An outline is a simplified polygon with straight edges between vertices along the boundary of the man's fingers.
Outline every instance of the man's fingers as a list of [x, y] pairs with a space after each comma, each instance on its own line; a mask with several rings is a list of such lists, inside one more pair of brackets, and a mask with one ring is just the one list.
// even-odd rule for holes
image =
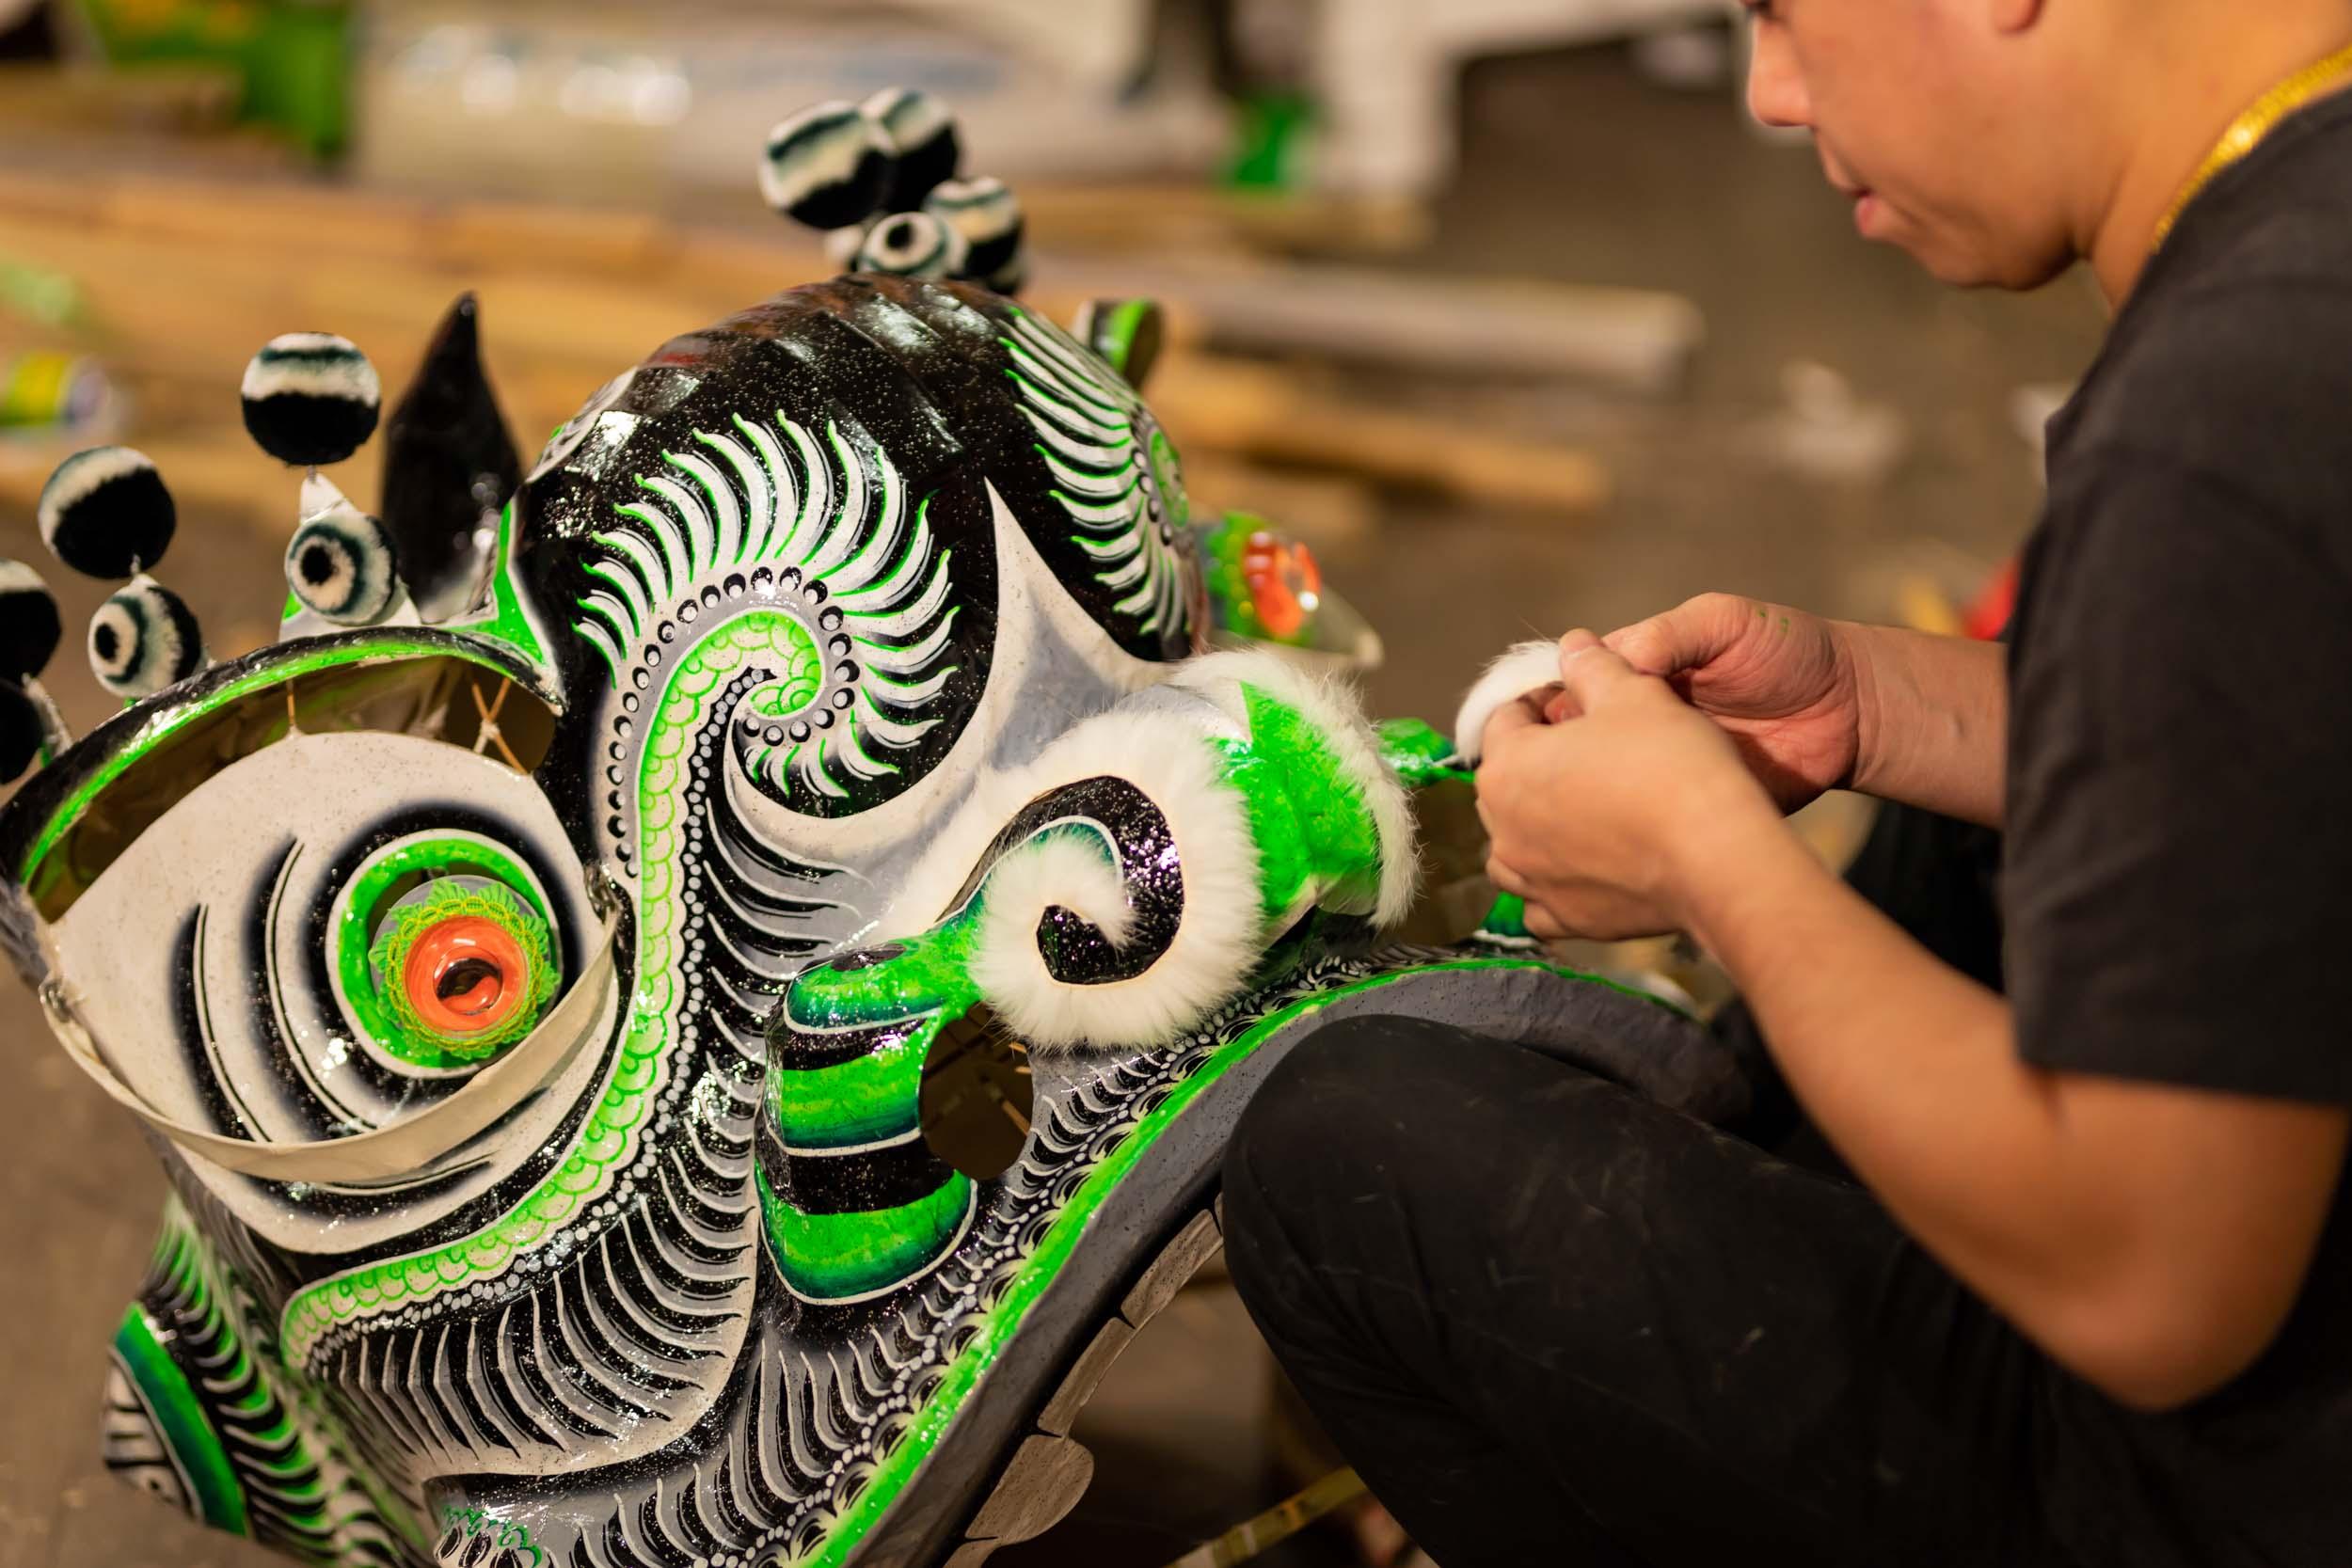
[[1746, 631], [1759, 606], [1754, 601], [1731, 594], [1710, 594], [1696, 596], [1673, 610], [1612, 632], [1600, 641], [1641, 673], [1664, 677], [1707, 664], [1730, 649]]
[[1498, 859], [1490, 858], [1486, 866], [1487, 879], [1502, 892], [1524, 899], [1529, 896], [1531, 884], [1517, 872]]
[[[1646, 678], [1635, 670], [1626, 659], [1588, 633], [1571, 633], [1569, 640], [1564, 640], [1562, 659], [1563, 693], [1568, 707], [1581, 714], [1587, 713], [1612, 694]], [[1580, 637], [1587, 641], [1572, 648], [1569, 643]]]
[[1578, 629], [1570, 632], [1561, 639], [1559, 644], [1560, 664], [1564, 676], [1570, 663], [1580, 655], [1589, 650], [1603, 645], [1597, 635], [1587, 629]]
[[1575, 934], [1545, 907], [1532, 900], [1525, 903], [1522, 920], [1528, 932], [1541, 940], [1553, 941], [1565, 939]]
[[1483, 755], [1490, 757], [1499, 747], [1518, 732], [1542, 726], [1546, 720], [1533, 702], [1524, 698], [1502, 705], [1487, 721], [1482, 740]]

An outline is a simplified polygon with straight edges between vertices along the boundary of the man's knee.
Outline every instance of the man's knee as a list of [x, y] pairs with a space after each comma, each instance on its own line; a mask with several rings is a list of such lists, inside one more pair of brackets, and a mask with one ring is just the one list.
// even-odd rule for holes
[[1331, 1175], [1332, 1164], [1373, 1152], [1400, 1153], [1417, 1140], [1411, 1107], [1446, 1079], [1446, 1054], [1462, 1037], [1438, 1026], [1407, 1018], [1372, 1016], [1342, 1019], [1311, 1031], [1276, 1065], [1241, 1117], [1226, 1155], [1229, 1211], [1237, 1186], [1256, 1196], [1277, 1196], [1294, 1187], [1293, 1178]]
[[[1280, 1257], [1345, 1245], [1340, 1231], [1356, 1225], [1391, 1229], [1406, 1212], [1454, 1212], [1466, 1220], [1487, 1200], [1498, 1166], [1578, 1148], [1577, 1125], [1622, 1092], [1581, 1070], [1521, 1047], [1421, 1020], [1377, 1015], [1337, 1020], [1306, 1037], [1275, 1067], [1241, 1117], [1225, 1156], [1224, 1185], [1229, 1248], [1237, 1275]], [[1514, 1139], [1548, 1146], [1512, 1149]]]

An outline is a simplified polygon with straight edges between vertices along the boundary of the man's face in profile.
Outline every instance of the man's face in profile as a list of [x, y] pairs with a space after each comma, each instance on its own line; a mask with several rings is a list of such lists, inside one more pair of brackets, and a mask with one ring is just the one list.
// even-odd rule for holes
[[2033, 29], [2003, 32], [1994, 24], [1987, 0], [1745, 0], [1754, 30], [1748, 103], [1761, 122], [1811, 131], [1829, 182], [1852, 200], [1855, 227], [1864, 237], [1899, 245], [1944, 282], [2029, 289], [2056, 275], [2072, 259], [2060, 204], [2050, 198], [2070, 104], [2036, 84], [2047, 81]]

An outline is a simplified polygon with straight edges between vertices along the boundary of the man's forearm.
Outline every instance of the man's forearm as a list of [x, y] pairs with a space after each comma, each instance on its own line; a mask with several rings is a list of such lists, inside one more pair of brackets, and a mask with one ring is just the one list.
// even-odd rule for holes
[[2007, 699], [2006, 649], [1999, 644], [1847, 623], [1836, 627], [1852, 662], [1859, 707], [1859, 745], [1853, 789], [1988, 826], [2001, 826], [2006, 751]]
[[1826, 870], [1789, 834], [1772, 824], [1728, 826], [1724, 842], [1692, 848], [1712, 867], [1693, 910], [1692, 931], [1726, 966], [1756, 1017], [1788, 1080], [1820, 1129], [1911, 1234], [2047, 1351], [2120, 1397], [2148, 1405], [2177, 1402], [2234, 1373], [2270, 1337], [2294, 1296], [2325, 1215], [2344, 1139], [2342, 1113], [2041, 1071], [2019, 1059], [2008, 1004], [1933, 958]]

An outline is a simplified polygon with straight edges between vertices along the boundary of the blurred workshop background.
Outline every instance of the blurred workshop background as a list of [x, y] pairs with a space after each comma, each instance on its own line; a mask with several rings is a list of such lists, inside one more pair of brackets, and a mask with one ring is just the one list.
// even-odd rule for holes
[[[34, 503], [50, 467], [79, 447], [124, 440], [155, 458], [182, 510], [168, 574], [226, 658], [273, 637], [299, 482], [246, 438], [236, 391], [246, 358], [276, 333], [326, 329], [356, 340], [396, 399], [453, 297], [475, 291], [489, 370], [526, 453], [602, 383], [668, 338], [831, 269], [817, 240], [766, 212], [753, 172], [766, 128], [800, 106], [900, 84], [930, 90], [961, 116], [968, 169], [1010, 182], [1028, 210], [1034, 302], [1063, 319], [1090, 296], [1152, 294], [1169, 309], [1172, 341], [1151, 395], [1184, 456], [1196, 507], [1250, 509], [1291, 530], [1386, 640], [1371, 706], [1442, 719], [1479, 663], [1515, 639], [1621, 623], [1711, 587], [1941, 630], [1998, 626], [2005, 562], [2033, 521], [2042, 421], [2094, 352], [2104, 317], [2082, 279], [2025, 298], [1945, 292], [1896, 253], [1865, 247], [1805, 143], [1756, 129], [1741, 104], [1741, 36], [1723, 0], [0, 0], [0, 555], [43, 563], [70, 629], [49, 686], [78, 732], [108, 706], [79, 654], [79, 630], [105, 590], [42, 561]], [[132, 1127], [53, 1047], [30, 996], [0, 985], [0, 1037], [17, 1110], [0, 1172], [0, 1568], [256, 1564], [276, 1560], [116, 1488], [96, 1462], [96, 1421], [108, 1333], [144, 1267], [164, 1182]], [[1137, 1342], [1077, 1432], [1099, 1459], [1095, 1488], [1059, 1530], [995, 1562], [1159, 1565], [1306, 1481], [1319, 1459], [1274, 1407], [1269, 1370], [1246, 1317], [1213, 1268]], [[1702, 966], [1666, 945], [1597, 959], [1666, 974], [1709, 1002]], [[1833, 800], [1807, 825], [1827, 855], [1851, 847], [1862, 813]], [[1262, 1560], [1295, 1564], [1354, 1561], [1337, 1537], [1305, 1536]], [[373, 448], [333, 472], [363, 507], [379, 490]]]

